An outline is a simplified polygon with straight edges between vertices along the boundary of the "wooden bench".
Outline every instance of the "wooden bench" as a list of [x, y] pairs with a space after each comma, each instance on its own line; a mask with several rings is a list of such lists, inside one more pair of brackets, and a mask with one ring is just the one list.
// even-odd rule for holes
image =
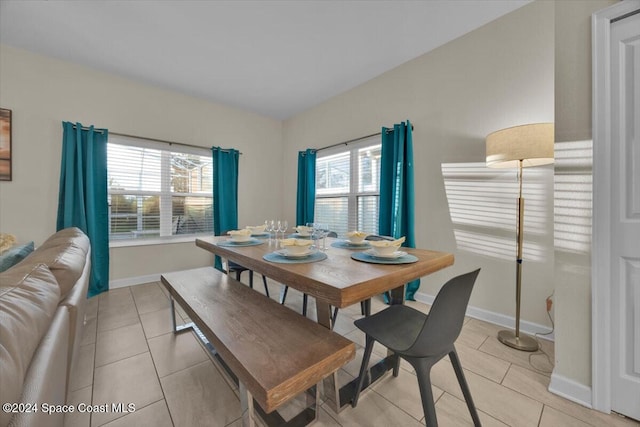
[[[355, 357], [354, 343], [251, 289], [214, 268], [208, 267], [164, 274], [160, 279], [171, 295], [172, 311], [174, 298], [184, 310], [204, 337], [209, 341], [224, 363], [238, 379], [243, 413], [243, 425], [254, 425], [254, 399], [266, 414], [270, 414], [295, 396], [315, 387], [324, 379]], [[173, 312], [175, 329], [175, 312]]]

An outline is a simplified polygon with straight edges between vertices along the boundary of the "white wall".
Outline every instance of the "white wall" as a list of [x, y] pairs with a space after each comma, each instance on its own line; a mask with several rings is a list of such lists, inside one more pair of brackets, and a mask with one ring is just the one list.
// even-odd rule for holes
[[[301, 149], [322, 147], [379, 131], [381, 127], [409, 119], [416, 126], [413, 134], [416, 190], [416, 241], [418, 247], [455, 252], [456, 261], [453, 267], [423, 279], [421, 293], [435, 295], [446, 279], [477, 267], [483, 267], [470, 304], [485, 310], [512, 316], [515, 312], [515, 256], [502, 260], [458, 250], [454, 236], [440, 164], [451, 162], [485, 162], [485, 136], [491, 132], [517, 124], [554, 121], [554, 7], [552, 2], [534, 2], [436, 50], [426, 54], [289, 120], [284, 124], [285, 177], [292, 177], [285, 184], [285, 194], [295, 194], [296, 152]], [[542, 238], [545, 260], [537, 262], [525, 261], [523, 284], [523, 319], [537, 324], [550, 326], [545, 309], [545, 297], [553, 292], [553, 223], [549, 220]], [[284, 198], [285, 213], [292, 215], [295, 211], [295, 198]], [[551, 189], [552, 172], [549, 167], [546, 180], [547, 189]], [[546, 217], [552, 218], [552, 206], [547, 206]]]
[[[613, 0], [567, 2], [555, 1], [556, 17], [556, 60], [555, 80], [556, 84], [555, 104], [556, 142], [566, 144], [592, 140], [592, 95], [591, 14], [612, 4]], [[581, 401], [588, 404], [590, 400], [591, 372], [591, 238], [589, 230], [587, 249], [572, 251], [556, 248], [555, 280], [556, 296], [556, 343], [555, 348], [556, 360], [552, 386], [569, 394], [578, 395], [581, 388], [584, 396]], [[585, 172], [590, 179], [590, 170]]]
[[[183, 95], [72, 64], [23, 51], [0, 44], [0, 105], [13, 111], [13, 181], [0, 183], [0, 231], [17, 235], [20, 241], [34, 240], [37, 245], [55, 231], [62, 136], [62, 121], [80, 122], [84, 125], [93, 125], [116, 132], [198, 145], [205, 147], [218, 146], [238, 149], [244, 154], [240, 157], [239, 200], [239, 224], [261, 223], [267, 218], [280, 215], [281, 201], [282, 125], [279, 121]], [[211, 257], [192, 243], [110, 249], [110, 280], [155, 274], [209, 263]]]
[[[80, 121], [120, 132], [208, 146], [238, 147], [244, 154], [241, 158], [240, 223], [258, 223], [267, 218], [282, 216], [293, 223], [295, 212], [296, 151], [309, 147], [321, 147], [378, 131], [382, 127], [410, 118], [415, 125], [414, 139], [417, 183], [418, 245], [456, 252], [456, 265], [424, 281], [420, 292], [434, 294], [445, 278], [477, 266], [484, 268], [470, 304], [492, 311], [513, 316], [513, 265], [456, 250], [440, 168], [442, 162], [483, 162], [485, 134], [515, 124], [538, 121], [556, 121], [556, 142], [591, 140], [591, 13], [615, 2], [611, 0], [534, 2], [436, 50], [291, 119], [282, 123], [0, 45], [0, 107], [13, 109], [14, 141], [14, 181], [0, 183], [0, 231], [15, 233], [20, 240], [41, 242], [55, 229], [62, 120]], [[590, 253], [572, 254], [554, 251], [550, 223], [545, 243], [551, 257], [544, 264], [525, 263], [523, 319], [547, 325], [543, 298], [555, 289], [556, 343], [556, 365], [554, 374], [589, 388], [591, 383], [591, 360]], [[189, 244], [112, 249], [112, 279], [148, 275], [209, 261], [205, 255]]]

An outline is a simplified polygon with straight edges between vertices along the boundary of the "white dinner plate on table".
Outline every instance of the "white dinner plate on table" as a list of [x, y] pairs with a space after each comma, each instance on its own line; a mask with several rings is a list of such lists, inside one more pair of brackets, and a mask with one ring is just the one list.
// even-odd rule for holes
[[361, 242], [353, 242], [347, 239], [343, 240], [343, 243], [348, 246], [360, 247], [361, 246], [367, 246], [371, 244], [368, 241], [364, 240]]
[[397, 259], [403, 256], [407, 255], [407, 253], [403, 251], [396, 251], [392, 253], [388, 254], [382, 254], [378, 253], [371, 249], [364, 252], [367, 255], [374, 258], [381, 259]]
[[292, 254], [287, 252], [286, 249], [281, 249], [274, 252], [277, 253], [277, 254], [286, 258], [293, 259], [298, 259], [305, 258], [311, 255], [316, 251], [312, 250], [308, 250], [308, 251], [296, 254]]

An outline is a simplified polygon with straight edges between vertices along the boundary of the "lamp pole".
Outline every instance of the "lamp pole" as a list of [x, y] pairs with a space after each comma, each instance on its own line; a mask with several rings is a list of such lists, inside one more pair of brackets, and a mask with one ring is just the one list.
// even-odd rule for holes
[[506, 345], [519, 350], [532, 352], [538, 350], [538, 342], [533, 338], [526, 335], [520, 336], [520, 316], [521, 302], [523, 247], [524, 203], [524, 199], [522, 195], [523, 177], [523, 158], [518, 161], [518, 172], [519, 190], [517, 220], [517, 234], [516, 238], [517, 242], [516, 267], [516, 304], [515, 333], [509, 330], [503, 330], [498, 333], [498, 337], [499, 341]]

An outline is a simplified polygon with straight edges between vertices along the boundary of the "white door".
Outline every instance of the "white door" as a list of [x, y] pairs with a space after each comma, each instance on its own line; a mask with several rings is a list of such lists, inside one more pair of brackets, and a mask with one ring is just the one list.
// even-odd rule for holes
[[610, 266], [611, 282], [611, 409], [640, 421], [640, 12], [611, 23], [611, 170], [611, 188], [610, 245], [611, 251]]

